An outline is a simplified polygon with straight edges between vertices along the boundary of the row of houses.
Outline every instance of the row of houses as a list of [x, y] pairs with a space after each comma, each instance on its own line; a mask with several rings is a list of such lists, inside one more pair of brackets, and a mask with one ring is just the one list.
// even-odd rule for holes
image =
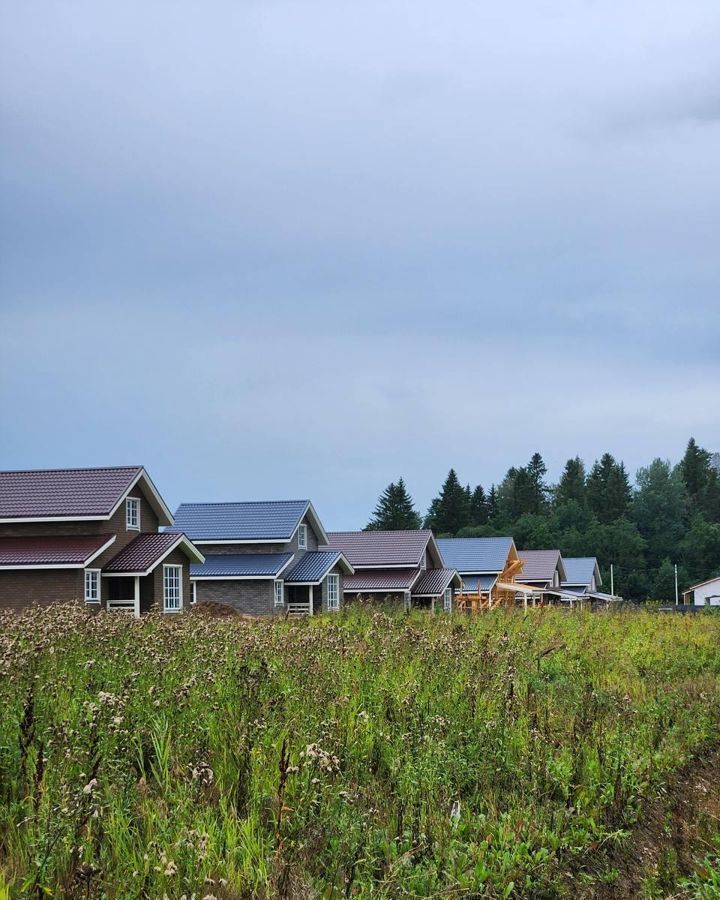
[[166, 613], [177, 613], [198, 602], [217, 602], [249, 615], [309, 615], [337, 611], [346, 601], [379, 599], [436, 610], [478, 610], [498, 605], [567, 603], [605, 598], [596, 559], [563, 559], [558, 550], [519, 551], [511, 537], [436, 539], [430, 530], [379, 532], [327, 532], [311, 501], [184, 503], [172, 515], [143, 466], [85, 469], [0, 472], [0, 609], [81, 599], [91, 608], [128, 611], [137, 615], [155, 605]]

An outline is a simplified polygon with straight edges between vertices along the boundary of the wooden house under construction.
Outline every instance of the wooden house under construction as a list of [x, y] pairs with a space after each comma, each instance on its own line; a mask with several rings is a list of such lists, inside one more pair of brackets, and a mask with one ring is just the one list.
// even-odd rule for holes
[[461, 575], [463, 586], [457, 598], [458, 608], [473, 611], [501, 606], [514, 606], [518, 598], [525, 605], [532, 600], [537, 588], [523, 583], [521, 577], [523, 565], [512, 537], [489, 537], [485, 538], [453, 538], [437, 539], [446, 565], [455, 568]]

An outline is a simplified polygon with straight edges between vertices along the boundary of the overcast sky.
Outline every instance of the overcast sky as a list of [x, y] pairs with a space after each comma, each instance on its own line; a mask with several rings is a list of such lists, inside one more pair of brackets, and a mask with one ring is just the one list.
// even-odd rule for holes
[[257, 0], [222, 2], [3, 2], [0, 26], [0, 172], [2, 179], [0, 305], [0, 468], [144, 463], [171, 507], [182, 501], [310, 497], [329, 529], [364, 526], [382, 487], [402, 474], [423, 511], [452, 464], [464, 482], [490, 484], [539, 449], [556, 479], [566, 458], [578, 453], [590, 463], [607, 448], [634, 470], [657, 455], [678, 459], [690, 434], [709, 449], [720, 449], [720, 7], [716, 0], [577, 0], [480, 2]]

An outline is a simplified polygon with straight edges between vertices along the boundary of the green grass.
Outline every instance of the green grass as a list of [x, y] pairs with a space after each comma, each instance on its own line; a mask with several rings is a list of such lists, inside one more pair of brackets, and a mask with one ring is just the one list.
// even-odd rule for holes
[[720, 616], [696, 616], [499, 611], [472, 618], [359, 612], [302, 621], [249, 623], [235, 618], [149, 616], [139, 621], [60, 608], [0, 619], [0, 894], [25, 897], [248, 897], [571, 896], [572, 878], [600, 849], [623, 836], [654, 789], [695, 753], [720, 739]]

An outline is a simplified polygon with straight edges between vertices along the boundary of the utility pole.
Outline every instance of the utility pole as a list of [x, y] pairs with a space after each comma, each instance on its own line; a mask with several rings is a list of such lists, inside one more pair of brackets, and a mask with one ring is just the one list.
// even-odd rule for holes
[[674, 566], [675, 591], [675, 605], [679, 605], [678, 582], [678, 568], [676, 563]]
[[615, 597], [614, 590], [614, 567], [612, 563], [610, 566], [611, 596]]

